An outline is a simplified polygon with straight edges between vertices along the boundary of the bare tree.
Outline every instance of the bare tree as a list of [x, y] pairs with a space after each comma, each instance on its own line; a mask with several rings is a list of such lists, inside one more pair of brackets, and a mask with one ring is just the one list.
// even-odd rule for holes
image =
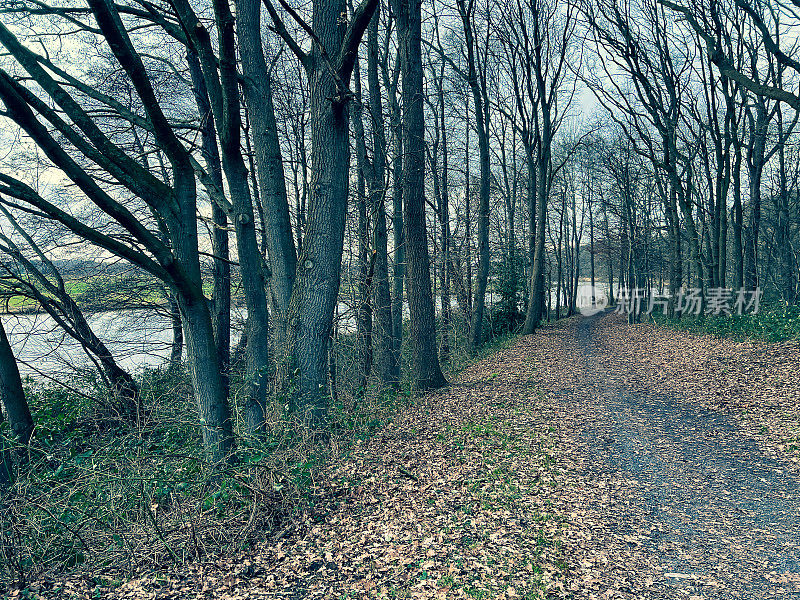
[[372, 134], [372, 161], [368, 185], [370, 198], [369, 205], [373, 218], [373, 231], [372, 240], [374, 259], [372, 298], [375, 315], [373, 338], [376, 371], [381, 385], [388, 388], [397, 387], [399, 383], [399, 360], [394, 348], [393, 309], [389, 286], [388, 249], [388, 241], [386, 207], [387, 183], [386, 175], [387, 146], [379, 77], [379, 61], [378, 30], [380, 14], [377, 6], [368, 29], [367, 68], [367, 76], [369, 89], [369, 112]]
[[[568, 61], [573, 58], [574, 38], [576, 22], [575, 10], [570, 3], [563, 11], [558, 3], [541, 0], [520, 1], [516, 5], [516, 19], [513, 26], [520, 35], [525, 47], [532, 50], [530, 57], [531, 69], [522, 71], [529, 79], [521, 85], [536, 89], [535, 93], [529, 90], [526, 95], [528, 100], [535, 98], [538, 116], [534, 118], [534, 131], [538, 141], [538, 151], [536, 155], [536, 184], [535, 246], [529, 287], [530, 293], [523, 333], [532, 333], [540, 324], [545, 304], [545, 281], [544, 277], [545, 249], [545, 224], [547, 220], [547, 207], [553, 175], [552, 146], [555, 134], [569, 104], [570, 91], [566, 89]], [[550, 23], [558, 23], [556, 28]], [[566, 90], [567, 98], [563, 97]]]
[[377, 0], [364, 0], [355, 10], [348, 24], [341, 16], [346, 15], [346, 3], [342, 0], [333, 1], [315, 0], [312, 5], [312, 21], [309, 26], [288, 4], [282, 3], [283, 8], [295, 19], [312, 41], [311, 52], [305, 52], [287, 30], [271, 2], [266, 3], [276, 29], [304, 67], [311, 87], [312, 158], [311, 187], [305, 236], [289, 303], [287, 353], [299, 366], [299, 394], [295, 401], [295, 409], [312, 430], [317, 429], [326, 421], [329, 399], [326, 393], [328, 345], [333, 323], [333, 315], [339, 288], [349, 182], [349, 107], [353, 94], [348, 88], [357, 55], [358, 47], [377, 5]]
[[425, 165], [423, 74], [421, 47], [421, 8], [418, 0], [394, 0], [393, 7], [397, 19], [402, 75], [402, 96], [404, 156], [403, 165], [403, 189], [405, 240], [409, 269], [407, 280], [412, 351], [412, 377], [414, 389], [422, 391], [447, 385], [440, 366], [436, 344], [435, 316], [431, 290], [430, 267], [427, 230], [425, 215], [425, 189], [424, 185]]
[[[58, 81], [42, 65], [48, 60], [26, 48], [4, 25], [0, 24], [0, 41], [20, 68], [70, 120], [64, 120], [59, 113], [6, 71], [0, 71], [0, 97], [5, 107], [4, 116], [26, 133], [53, 165], [62, 171], [82, 194], [110, 219], [126, 239], [87, 224], [42, 196], [27, 184], [8, 173], [0, 173], [0, 191], [49, 218], [61, 223], [77, 235], [102, 248], [133, 263], [165, 282], [175, 293], [182, 315], [190, 362], [190, 369], [206, 449], [211, 460], [217, 463], [231, 456], [234, 444], [230, 411], [215, 344], [208, 304], [203, 294], [197, 238], [195, 173], [191, 154], [181, 142], [157, 98], [143, 62], [125, 28], [116, 7], [98, 0], [88, 5], [97, 26], [84, 26], [107, 44], [135, 90], [145, 116], [130, 111], [112, 98], [98, 92], [90, 84], [73, 77], [68, 84], [106, 107], [120, 119], [150, 134], [168, 162], [170, 179], [165, 181], [156, 177], [131, 157], [105, 133], [92, 115], [67, 89], [67, 84]], [[168, 244], [127, 206], [113, 196], [72, 155], [90, 163], [118, 188], [126, 190], [147, 207], [156, 222], [167, 231]]]
[[[454, 62], [450, 61], [451, 65], [458, 70], [469, 86], [472, 96], [479, 149], [479, 163], [480, 167], [478, 217], [478, 267], [475, 291], [471, 317], [470, 334], [470, 347], [474, 353], [482, 343], [485, 298], [489, 272], [490, 254], [489, 245], [490, 189], [489, 116], [489, 103], [486, 72], [488, 59], [487, 53], [483, 54], [482, 65], [478, 64], [479, 59], [478, 50], [480, 45], [475, 35], [475, 0], [456, 0], [457, 6], [463, 29], [467, 54], [467, 72], [465, 73], [456, 67]], [[488, 42], [490, 24], [486, 22], [486, 38]], [[487, 9], [487, 20], [490, 13]]]
[[[63, 330], [80, 344], [98, 366], [101, 375], [118, 404], [110, 407], [119, 410], [123, 417], [133, 422], [139, 418], [142, 406], [138, 386], [131, 375], [119, 366], [113, 355], [92, 329], [80, 308], [68, 292], [63, 278], [56, 267], [30, 235], [20, 225], [6, 207], [0, 204], [0, 211], [16, 232], [22, 243], [18, 243], [9, 236], [0, 231], [0, 251], [12, 259], [11, 265], [4, 265], [8, 274], [0, 282], [0, 288], [7, 288], [10, 293], [33, 299]], [[21, 250], [20, 245], [26, 248], [31, 256]]]

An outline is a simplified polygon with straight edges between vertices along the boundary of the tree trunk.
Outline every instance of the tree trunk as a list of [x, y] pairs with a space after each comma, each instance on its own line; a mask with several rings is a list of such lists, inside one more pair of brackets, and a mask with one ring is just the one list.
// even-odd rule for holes
[[[406, 271], [406, 250], [404, 226], [403, 170], [404, 146], [401, 108], [395, 92], [389, 94], [391, 123], [393, 160], [392, 179], [392, 220], [394, 255], [393, 268], [393, 286], [391, 298], [392, 304], [393, 332], [393, 345], [395, 369], [399, 382], [401, 349], [403, 335], [404, 305], [404, 295]], [[396, 59], [400, 61], [400, 48]]]
[[177, 302], [174, 296], [171, 292], [167, 292], [169, 314], [172, 331], [172, 339], [169, 364], [169, 370], [174, 371], [181, 365], [184, 341], [183, 336], [183, 331], [179, 307]]
[[759, 238], [761, 217], [762, 183], [765, 156], [766, 138], [769, 116], [761, 98], [756, 104], [756, 114], [755, 119], [750, 118], [750, 138], [747, 155], [747, 163], [750, 182], [750, 197], [751, 211], [745, 241], [745, 260], [744, 269], [745, 287], [752, 290], [759, 286], [758, 265]]
[[441, 318], [442, 340], [440, 348], [440, 359], [447, 362], [450, 357], [451, 309], [450, 281], [448, 267], [450, 260], [450, 227], [449, 204], [449, 176], [447, 132], [445, 122], [445, 105], [443, 84], [441, 82], [438, 89], [439, 108], [441, 123], [442, 155], [441, 202], [439, 213], [441, 231], [442, 263], [440, 274], [441, 288]]
[[[20, 374], [2, 323], [0, 321], [0, 402], [2, 402], [2, 412], [0, 416], [0, 423], [4, 422], [3, 417], [8, 420], [11, 432], [16, 443], [23, 447], [27, 445], [33, 432], [34, 425], [28, 404], [22, 386]], [[20, 454], [13, 449], [0, 450], [0, 485], [5, 485], [13, 481], [16, 461], [20, 458]]]
[[742, 153], [741, 144], [737, 141], [735, 144], [735, 152], [734, 165], [732, 174], [733, 180], [733, 206], [732, 210], [733, 242], [734, 266], [734, 289], [739, 291], [744, 285], [744, 255], [743, 232], [743, 217], [741, 179]]
[[372, 339], [373, 317], [371, 301], [371, 287], [374, 263], [369, 247], [369, 225], [367, 211], [367, 200], [365, 186], [367, 178], [374, 183], [374, 178], [371, 174], [372, 166], [368, 161], [366, 154], [366, 143], [363, 122], [363, 113], [359, 63], [357, 59], [354, 74], [355, 99], [353, 106], [353, 124], [356, 152], [356, 197], [358, 216], [357, 230], [358, 246], [358, 296], [356, 343], [357, 373], [356, 394], [364, 395], [372, 366]]
[[424, 145], [424, 129], [423, 74], [421, 54], [421, 4], [416, 0], [395, 0], [398, 22], [398, 37], [401, 53], [403, 117], [403, 137], [405, 148], [403, 171], [403, 187], [405, 234], [409, 269], [408, 278], [408, 294], [410, 313], [410, 328], [412, 347], [412, 368], [413, 388], [418, 391], [439, 388], [447, 383], [442, 373], [437, 352], [434, 308], [431, 292], [430, 265], [428, 252], [425, 214], [424, 183], [425, 164]]
[[273, 345], [276, 363], [285, 369], [289, 344], [287, 337], [288, 309], [297, 271], [297, 257], [290, 219], [283, 164], [275, 117], [270, 78], [262, 46], [260, 7], [260, 0], [236, 0], [237, 18], [237, 29], [244, 81], [243, 90], [253, 129], [253, 142], [260, 194], [264, 208], [264, 234], [271, 272], [269, 283], [271, 291], [270, 298], [272, 302]]
[[[236, 69], [236, 44], [234, 30], [235, 23], [227, 0], [218, 0], [213, 3], [218, 27], [219, 65], [201, 64], [207, 87], [213, 86], [216, 100], [212, 105], [218, 125], [222, 164], [225, 173], [231, 200], [230, 212], [235, 231], [243, 294], [248, 312], [247, 324], [248, 336], [245, 379], [246, 395], [244, 411], [247, 433], [251, 435], [263, 433], [265, 422], [265, 412], [270, 358], [269, 353], [269, 321], [263, 263], [255, 231], [255, 217], [247, 170], [241, 150], [241, 134], [242, 124], [238, 77]], [[225, 354], [229, 357], [229, 339]]]
[[224, 383], [221, 375], [210, 316], [206, 302], [199, 285], [195, 289], [179, 295], [179, 301], [187, 344], [187, 351], [189, 358], [189, 369], [201, 420], [204, 445], [211, 461], [216, 464], [230, 457], [233, 450], [233, 428]]
[[596, 281], [595, 264], [594, 226], [594, 216], [591, 197], [591, 190], [590, 192], [588, 205], [590, 232], [590, 277], [592, 290], [591, 295], [591, 301], [593, 307], [596, 301], [595, 292]]
[[528, 304], [523, 334], [533, 334], [541, 321], [545, 295], [544, 282], [544, 263], [546, 259], [544, 246], [549, 188], [551, 153], [551, 133], [550, 110], [547, 106], [542, 113], [542, 138], [537, 163], [537, 180], [536, 242], [530, 286], [532, 291]]
[[386, 388], [396, 388], [399, 384], [399, 363], [393, 347], [392, 301], [389, 288], [387, 219], [385, 210], [386, 144], [380, 86], [378, 75], [378, 33], [379, 15], [377, 7], [368, 29], [368, 60], [369, 110], [372, 123], [373, 153], [371, 176], [369, 183], [370, 209], [374, 216], [373, 235], [374, 269], [372, 291], [372, 300], [375, 314], [373, 335], [374, 365], [381, 387]]
[[12, 434], [20, 445], [27, 445], [33, 430], [33, 422], [29, 407], [23, 390], [19, 371], [4, 328], [0, 321], [0, 397], [4, 414], [9, 423]]
[[326, 422], [330, 399], [326, 391], [328, 379], [328, 345], [332, 334], [333, 316], [339, 289], [350, 171], [349, 118], [348, 101], [337, 84], [337, 74], [332, 71], [321, 51], [320, 44], [330, 58], [338, 56], [344, 40], [345, 23], [341, 20], [347, 9], [344, 0], [313, 0], [312, 27], [320, 42], [313, 46], [308, 72], [311, 89], [310, 105], [312, 130], [311, 139], [312, 153], [311, 186], [303, 250], [298, 262], [298, 271], [289, 309], [289, 324], [295, 348], [294, 356], [299, 367], [299, 395], [293, 399], [293, 407], [312, 434], [321, 431]]
[[791, 235], [789, 205], [789, 194], [786, 165], [786, 158], [784, 148], [789, 134], [784, 132], [783, 113], [779, 110], [777, 114], [777, 121], [779, 134], [778, 145], [778, 177], [779, 189], [776, 199], [776, 245], [778, 249], [780, 268], [779, 291], [782, 300], [788, 304], [793, 304], [795, 300], [796, 288], [794, 254], [791, 242]]
[[[211, 304], [211, 315], [222, 377], [227, 394], [229, 390], [231, 303], [231, 278], [227, 216], [221, 206], [212, 201], [212, 220], [213, 228], [211, 234], [213, 261], [212, 277], [213, 285]], [[201, 152], [213, 184], [217, 187], [220, 193], [224, 193], [222, 166], [219, 154], [215, 122], [209, 102], [207, 89], [197, 55], [190, 51], [187, 56], [194, 97], [196, 102], [200, 119], [201, 137]]]
[[470, 332], [470, 350], [475, 353], [482, 343], [485, 298], [490, 264], [489, 239], [490, 163], [489, 150], [488, 107], [485, 103], [476, 65], [472, 18], [473, 2], [468, 9], [463, 0], [457, 0], [458, 9], [461, 17], [467, 54], [467, 82], [472, 93], [476, 126], [478, 135], [480, 174], [478, 214], [478, 265], [475, 292], [472, 310]]

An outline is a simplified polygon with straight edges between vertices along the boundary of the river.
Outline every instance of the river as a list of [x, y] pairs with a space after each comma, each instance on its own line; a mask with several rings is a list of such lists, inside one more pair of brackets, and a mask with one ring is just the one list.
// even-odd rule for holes
[[[93, 364], [80, 345], [68, 335], [46, 314], [5, 314], [0, 316], [23, 375], [54, 380], [61, 380], [74, 374], [77, 368], [91, 368]], [[133, 373], [149, 368], [162, 366], [169, 357], [172, 338], [171, 324], [164, 312], [148, 309], [130, 309], [87, 314], [87, 320], [97, 336], [107, 345], [121, 367]], [[339, 331], [346, 332], [354, 330], [355, 321], [353, 308], [344, 303], [339, 303], [337, 319]], [[232, 315], [233, 326], [232, 343], [237, 343], [246, 315], [244, 308], [236, 308]], [[582, 281], [579, 287], [579, 299], [591, 298], [590, 286]], [[487, 304], [491, 304], [494, 298], [487, 293]]]
[[[92, 367], [93, 363], [82, 349], [81, 345], [68, 335], [47, 314], [7, 314], [0, 316], [23, 376], [58, 378], [74, 374], [76, 368]], [[107, 346], [121, 367], [132, 372], [163, 365], [169, 356], [172, 339], [171, 321], [162, 312], [145, 309], [133, 309], [86, 314], [86, 318], [95, 333]], [[240, 324], [243, 320], [241, 315], [234, 315], [234, 320]], [[237, 331], [234, 341], [239, 339]]]

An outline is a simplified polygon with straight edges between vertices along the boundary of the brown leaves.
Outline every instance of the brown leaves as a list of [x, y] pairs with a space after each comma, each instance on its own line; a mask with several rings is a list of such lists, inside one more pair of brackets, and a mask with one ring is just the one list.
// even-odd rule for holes
[[[142, 577], [104, 593], [119, 598], [314, 598], [343, 597], [372, 598], [398, 597], [415, 598], [533, 598], [564, 594], [564, 558], [556, 541], [563, 523], [553, 512], [551, 496], [559, 484], [553, 461], [554, 443], [551, 414], [534, 391], [526, 341], [469, 368], [451, 388], [419, 399], [416, 404], [396, 416], [393, 423], [331, 464], [306, 507], [296, 515], [293, 528], [273, 542], [266, 541], [251, 554], [195, 567], [181, 573]], [[85, 596], [96, 592], [87, 586]]]
[[[607, 395], [619, 390], [672, 394], [682, 403], [699, 403], [742, 416], [745, 429], [781, 456], [794, 458], [799, 385], [797, 348], [748, 343], [729, 343], [647, 326], [632, 327], [613, 317], [604, 317], [593, 341], [598, 355], [589, 354], [571, 319], [547, 327], [468, 369], [449, 389], [427, 395], [396, 416], [392, 424], [332, 463], [291, 526], [247, 555], [195, 566], [185, 571], [140, 578], [104, 593], [117, 598], [566, 598], [586, 598], [725, 597], [721, 579], [730, 565], [716, 560], [705, 547], [682, 546], [670, 531], [691, 516], [676, 498], [688, 488], [706, 485], [677, 460], [663, 469], [676, 477], [660, 504], [646, 511], [653, 448], [611, 430], [588, 443], [585, 432], [610, 419]], [[725, 513], [719, 519], [693, 524], [708, 539], [722, 539], [732, 527]], [[789, 573], [760, 569], [776, 589], [795, 590], [800, 583]], [[636, 406], [619, 405], [615, 419], [649, 428]], [[632, 469], [608, 468], [609, 460], [623, 444]], [[95, 593], [90, 584], [72, 585], [70, 595], [87, 597]], [[693, 431], [693, 437], [714, 442], [726, 431]], [[699, 569], [677, 570], [663, 560], [667, 554]]]
[[627, 373], [628, 383], [636, 389], [645, 389], [649, 386], [657, 386], [660, 392], [677, 394], [689, 401], [695, 401], [708, 408], [737, 416], [745, 432], [765, 446], [767, 451], [796, 465], [800, 462], [800, 368], [800, 348], [796, 342], [771, 343], [755, 341], [739, 341], [683, 332], [652, 325], [629, 326], [619, 321], [613, 330], [604, 330], [598, 341], [616, 366]]

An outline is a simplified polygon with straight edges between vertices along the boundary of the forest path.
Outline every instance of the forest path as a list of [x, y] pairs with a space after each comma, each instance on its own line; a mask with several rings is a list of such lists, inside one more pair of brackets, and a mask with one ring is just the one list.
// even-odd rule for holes
[[[580, 529], [574, 539], [581, 540], [583, 577], [572, 577], [579, 585], [578, 598], [609, 593], [611, 597], [684, 598], [800, 598], [800, 481], [795, 464], [743, 429], [731, 411], [709, 408], [695, 398], [691, 381], [686, 382], [687, 395], [663, 386], [665, 373], [659, 363], [672, 339], [685, 344], [687, 336], [646, 325], [650, 337], [631, 335], [633, 330], [616, 315], [599, 315], [577, 321], [564, 341], [569, 371], [579, 374], [568, 395], [560, 393], [577, 450], [577, 478], [589, 492], [585, 509], [573, 515], [573, 527], [581, 520], [594, 522], [592, 539], [582, 539]], [[686, 367], [701, 373], [703, 365], [691, 365], [691, 356]], [[696, 352], [695, 360], [704, 360], [710, 351]], [[699, 338], [688, 336], [694, 348]]]
[[521, 337], [470, 366], [449, 387], [413, 400], [370, 438], [352, 445], [327, 462], [309, 493], [308, 505], [298, 508], [287, 526], [245, 555], [136, 579], [106, 593], [115, 598], [217, 598], [221, 600], [269, 598], [473, 598], [510, 600], [515, 598], [632, 599], [800, 599], [800, 349], [797, 345], [735, 342], [648, 325], [628, 326], [620, 315], [604, 314], [588, 318], [578, 317], [543, 326], [535, 335]]

